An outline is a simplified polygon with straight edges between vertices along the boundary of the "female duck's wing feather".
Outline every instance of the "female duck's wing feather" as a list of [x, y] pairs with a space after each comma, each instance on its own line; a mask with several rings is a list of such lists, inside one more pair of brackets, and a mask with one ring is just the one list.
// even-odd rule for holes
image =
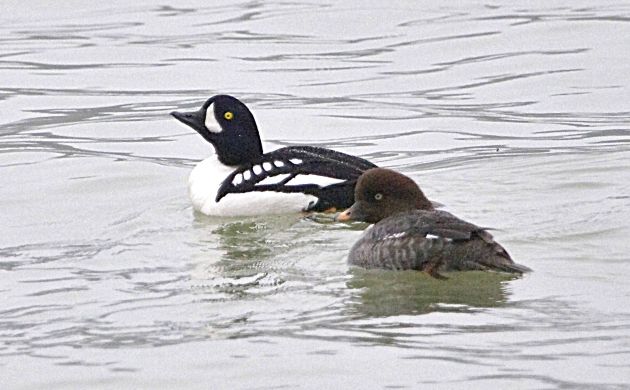
[[[461, 219], [448, 212], [441, 210], [415, 210], [415, 211], [398, 214], [387, 218], [376, 224], [370, 231], [370, 239], [379, 240], [401, 233], [409, 235], [437, 236], [445, 239], [456, 240], [469, 240], [474, 233], [485, 231], [485, 229]], [[489, 240], [493, 237], [488, 232]]]
[[418, 210], [391, 216], [381, 221], [368, 230], [351, 251], [350, 261], [355, 264], [370, 267], [378, 267], [429, 270], [433, 272], [438, 269], [453, 270], [485, 270], [490, 269], [507, 272], [522, 273], [530, 271], [527, 267], [514, 263], [505, 249], [497, 243], [487, 229], [462, 220], [445, 211], [437, 210], [426, 211]]
[[[261, 156], [249, 163], [241, 166], [236, 169], [224, 180], [217, 193], [216, 201], [231, 193], [240, 193], [256, 191], [271, 191], [287, 193], [294, 193], [299, 192], [315, 196], [320, 200], [306, 209], [310, 211], [322, 211], [332, 207], [339, 208], [349, 207], [354, 201], [353, 191], [357, 179], [365, 170], [376, 167], [373, 163], [361, 158], [328, 149], [309, 146], [293, 146], [279, 149]], [[306, 175], [318, 176], [325, 179], [329, 183], [323, 184], [318, 184]]]

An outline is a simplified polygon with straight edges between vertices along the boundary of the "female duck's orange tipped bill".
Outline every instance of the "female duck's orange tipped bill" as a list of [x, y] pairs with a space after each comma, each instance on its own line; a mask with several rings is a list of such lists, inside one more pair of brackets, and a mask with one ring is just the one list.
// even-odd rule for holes
[[348, 209], [336, 215], [335, 220], [341, 222], [346, 222], [351, 220], [351, 213], [348, 211], [351, 209]]

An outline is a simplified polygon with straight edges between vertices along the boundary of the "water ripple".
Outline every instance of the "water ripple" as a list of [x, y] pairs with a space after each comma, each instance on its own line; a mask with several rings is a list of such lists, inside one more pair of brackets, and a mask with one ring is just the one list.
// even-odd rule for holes
[[[1, 26], [0, 155], [2, 214], [0, 270], [3, 279], [0, 336], [4, 388], [71, 388], [103, 386], [105, 378], [119, 388], [169, 384], [184, 388], [213, 387], [331, 387], [326, 378], [346, 366], [356, 387], [492, 387], [623, 388], [630, 349], [627, 267], [630, 115], [625, 103], [628, 95], [626, 41], [630, 8], [623, 3], [430, 6], [251, 1], [208, 4], [194, 1], [184, 7], [152, 4], [31, 7], [8, 3], [10, 18]], [[517, 260], [536, 270], [522, 279], [498, 274], [454, 274], [446, 283], [421, 274], [349, 269], [344, 256], [366, 226], [338, 224], [325, 217], [280, 216], [271, 218], [213, 219], [192, 213], [186, 194], [186, 178], [192, 166], [212, 150], [197, 134], [168, 117], [172, 110], [194, 110], [216, 93], [235, 94], [253, 109], [267, 150], [285, 145], [312, 144], [345, 151], [402, 171], [420, 182], [430, 197], [446, 204], [448, 210], [485, 226], [497, 226], [496, 236]], [[41, 375], [12, 377], [27, 370]]]

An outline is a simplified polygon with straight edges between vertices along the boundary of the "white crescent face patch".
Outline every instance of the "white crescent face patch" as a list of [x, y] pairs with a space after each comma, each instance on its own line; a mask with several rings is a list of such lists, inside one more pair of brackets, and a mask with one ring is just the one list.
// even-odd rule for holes
[[207, 130], [213, 133], [218, 133], [222, 132], [222, 129], [215, 117], [214, 108], [214, 103], [211, 103], [206, 110], [205, 121], [205, 126]]

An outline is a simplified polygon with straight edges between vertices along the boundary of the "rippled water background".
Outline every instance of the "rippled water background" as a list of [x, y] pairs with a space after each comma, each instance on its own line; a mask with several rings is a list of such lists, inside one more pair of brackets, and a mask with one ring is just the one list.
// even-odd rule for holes
[[[2, 1], [0, 40], [0, 381], [1, 389], [148, 388], [420, 388], [628, 388], [630, 380], [630, 77], [630, 3], [612, 1], [504, 2], [415, 2], [189, 1], [185, 3], [56, 1]], [[536, 270], [519, 280], [496, 274], [461, 273], [442, 283], [416, 273], [367, 272], [347, 267], [344, 256], [364, 226], [318, 222], [296, 216], [218, 220], [193, 214], [186, 193], [186, 178], [194, 164], [212, 152], [200, 137], [168, 116], [172, 109], [194, 109], [214, 93], [230, 93], [247, 102], [257, 118], [267, 151], [288, 144], [322, 145], [362, 156], [415, 177], [428, 195], [467, 220], [501, 229], [494, 233], [518, 261]]]

